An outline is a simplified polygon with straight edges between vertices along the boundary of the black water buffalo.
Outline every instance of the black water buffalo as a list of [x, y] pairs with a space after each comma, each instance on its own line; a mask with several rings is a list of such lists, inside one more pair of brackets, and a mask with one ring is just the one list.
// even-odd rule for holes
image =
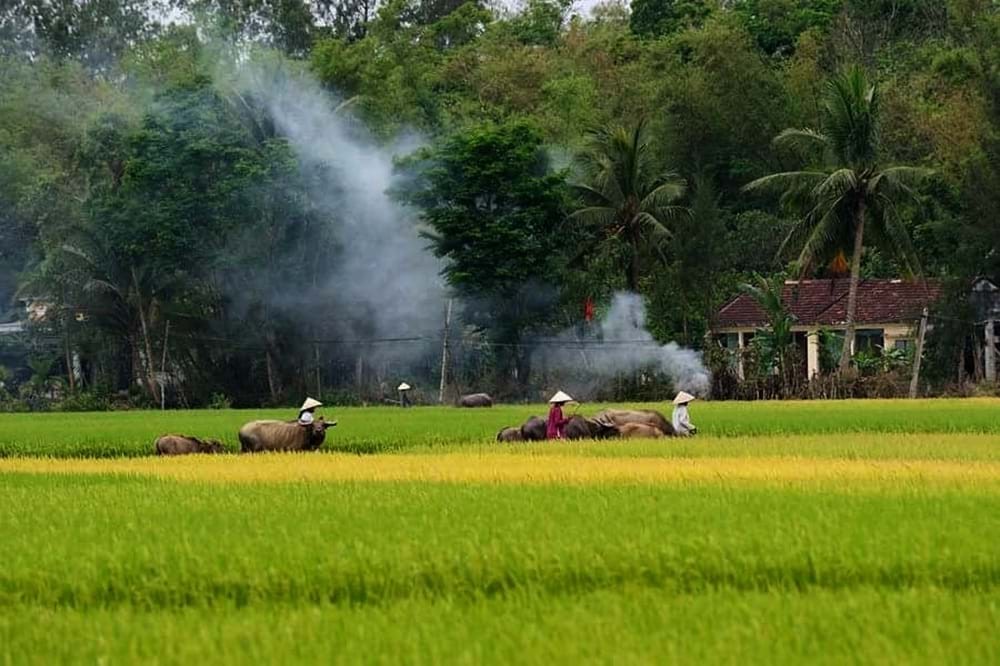
[[466, 408], [477, 408], [492, 407], [494, 403], [492, 397], [485, 393], [475, 393], [462, 396], [459, 401], [459, 406]]
[[[604, 439], [618, 436], [618, 431], [612, 423], [602, 422], [576, 415], [569, 418], [564, 430], [565, 439]], [[545, 420], [536, 416], [531, 416], [520, 428], [512, 427], [505, 428], [497, 434], [497, 441], [542, 441], [547, 439], [547, 424]]]
[[242, 452], [283, 451], [309, 451], [318, 449], [324, 442], [326, 429], [336, 425], [336, 421], [328, 423], [321, 417], [309, 426], [300, 425], [297, 421], [259, 420], [248, 422], [241, 427], [238, 434]]
[[215, 439], [203, 440], [192, 436], [169, 434], [158, 437], [154, 443], [154, 449], [157, 455], [181, 455], [201, 453], [220, 453], [224, 451], [223, 445]]
[[565, 438], [570, 440], [583, 439], [604, 439], [617, 437], [619, 433], [615, 426], [592, 419], [588, 419], [582, 416], [574, 415], [569, 420], [565, 427], [564, 432]]
[[674, 436], [673, 427], [663, 414], [654, 410], [634, 410], [606, 409], [593, 416], [593, 420], [619, 428], [632, 423], [642, 424], [656, 428], [668, 436]]
[[547, 439], [547, 425], [545, 420], [536, 416], [531, 416], [521, 427], [521, 432], [523, 440], [528, 441], [541, 441]]

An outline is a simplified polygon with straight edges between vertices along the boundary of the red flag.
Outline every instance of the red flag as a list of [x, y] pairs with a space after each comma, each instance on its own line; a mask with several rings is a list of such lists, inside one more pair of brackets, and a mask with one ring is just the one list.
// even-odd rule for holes
[[585, 321], [589, 322], [593, 320], [594, 314], [594, 305], [592, 300], [589, 296], [585, 301], [584, 306], [584, 317]]

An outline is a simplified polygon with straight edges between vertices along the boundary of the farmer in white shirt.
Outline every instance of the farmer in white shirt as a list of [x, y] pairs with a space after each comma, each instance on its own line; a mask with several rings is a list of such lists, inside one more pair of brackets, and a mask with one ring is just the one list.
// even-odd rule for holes
[[298, 424], [304, 426], [311, 426], [314, 421], [314, 412], [317, 407], [322, 406], [322, 403], [314, 399], [307, 397], [299, 411], [298, 420]]
[[672, 425], [676, 436], [686, 437], [697, 433], [697, 428], [691, 423], [688, 411], [688, 404], [696, 399], [694, 396], [681, 390], [673, 401], [674, 407], [672, 418]]

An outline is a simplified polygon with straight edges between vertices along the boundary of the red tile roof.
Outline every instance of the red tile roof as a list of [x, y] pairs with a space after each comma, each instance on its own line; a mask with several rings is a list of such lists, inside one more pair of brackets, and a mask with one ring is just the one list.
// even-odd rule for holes
[[[860, 324], [889, 323], [907, 323], [919, 318], [922, 308], [935, 302], [941, 296], [941, 286], [938, 280], [914, 281], [871, 279], [859, 283], [856, 322]], [[798, 325], [836, 326], [845, 323], [849, 283], [849, 279], [821, 279], [817, 280], [787, 281], [783, 287], [782, 300]], [[721, 308], [714, 319], [715, 328], [761, 326], [769, 323], [766, 314], [749, 295], [742, 294]]]

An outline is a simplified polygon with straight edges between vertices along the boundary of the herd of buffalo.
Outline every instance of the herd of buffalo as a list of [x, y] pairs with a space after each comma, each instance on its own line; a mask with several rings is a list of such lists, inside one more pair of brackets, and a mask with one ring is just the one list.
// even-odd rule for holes
[[[238, 434], [242, 453], [251, 453], [269, 451], [310, 451], [318, 449], [324, 442], [327, 429], [336, 424], [325, 421], [321, 416], [308, 426], [300, 425], [297, 421], [257, 420], [246, 423], [240, 429]], [[220, 453], [224, 451], [223, 445], [215, 439], [204, 440], [193, 436], [168, 434], [158, 437], [154, 444], [156, 455], [179, 455], [199, 453]]]
[[[629, 410], [607, 409], [589, 418], [573, 415], [565, 426], [565, 438], [570, 439], [586, 439], [631, 438], [635, 437], [656, 438], [673, 435], [672, 423], [659, 412], [652, 410]], [[318, 449], [324, 442], [327, 428], [337, 424], [319, 417], [310, 425], [302, 425], [296, 421], [257, 420], [246, 423], [239, 429], [238, 436], [243, 454], [270, 451], [310, 451]], [[178, 455], [202, 453], [220, 453], [224, 451], [224, 445], [215, 439], [203, 439], [186, 435], [167, 434], [157, 438], [153, 447], [157, 455]], [[496, 440], [502, 442], [537, 441], [546, 440], [546, 420], [533, 416], [520, 426], [503, 428], [496, 436]], [[463, 396], [459, 403], [459, 407], [492, 407], [493, 401], [486, 393]]]
[[[672, 425], [661, 413], [654, 410], [630, 410], [608, 409], [600, 412], [590, 419], [576, 414], [568, 419], [564, 432], [566, 439], [652, 438], [673, 436], [674, 432]], [[501, 430], [495, 438], [501, 442], [538, 441], [547, 439], [546, 420], [533, 415], [519, 427], [508, 427]]]

